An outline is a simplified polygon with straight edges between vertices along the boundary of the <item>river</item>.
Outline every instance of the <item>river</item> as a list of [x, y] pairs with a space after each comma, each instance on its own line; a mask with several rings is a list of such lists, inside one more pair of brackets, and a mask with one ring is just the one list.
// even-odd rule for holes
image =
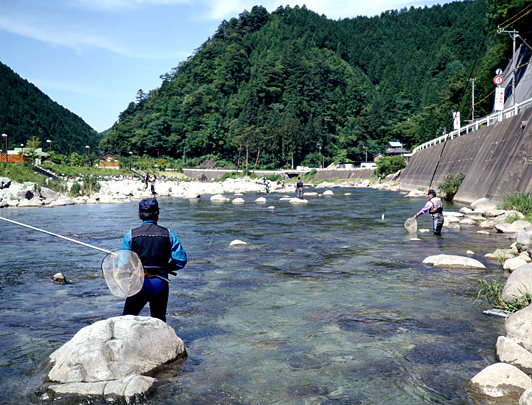
[[[482, 257], [498, 247], [508, 247], [512, 243], [501, 235], [478, 235], [475, 226], [458, 231], [445, 231], [441, 238], [419, 233], [420, 242], [412, 242], [402, 223], [424, 205], [425, 198], [407, 198], [396, 192], [354, 188], [335, 188], [333, 197], [308, 197], [309, 205], [295, 206], [270, 193], [266, 204], [254, 204], [257, 194], [244, 195], [247, 204], [211, 203], [207, 195], [197, 200], [160, 198], [160, 224], [176, 232], [189, 256], [189, 264], [172, 279], [167, 321], [184, 341], [189, 357], [173, 378], [159, 382], [155, 396], [146, 401], [151, 404], [476, 404], [465, 388], [475, 374], [495, 361], [494, 350], [497, 337], [503, 334], [504, 319], [486, 316], [474, 301], [479, 285], [477, 280], [502, 275], [501, 266]], [[99, 267], [105, 254], [58, 238], [0, 221], [0, 404], [28, 404], [32, 392], [44, 381], [43, 361], [84, 326], [121, 314], [124, 300], [110, 295]], [[136, 202], [116, 205], [79, 205], [46, 209], [12, 208], [0, 210], [2, 216], [110, 250], [119, 248], [125, 232], [139, 225]], [[439, 253], [465, 255], [468, 248], [487, 266], [486, 270], [444, 270], [421, 264], [425, 257]], [[62, 271], [69, 283], [56, 286], [49, 277]], [[417, 220], [421, 228], [431, 227], [427, 214]], [[235, 238], [248, 242], [248, 246], [228, 246]], [[458, 210], [461, 206], [448, 203], [444, 209]]]

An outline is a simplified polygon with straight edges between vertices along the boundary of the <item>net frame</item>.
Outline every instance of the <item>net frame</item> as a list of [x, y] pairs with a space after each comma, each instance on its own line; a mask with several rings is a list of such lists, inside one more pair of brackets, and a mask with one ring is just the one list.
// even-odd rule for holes
[[409, 218], [405, 221], [404, 226], [409, 233], [416, 233], [417, 231], [417, 222], [415, 218], [413, 217], [411, 218]]
[[134, 251], [125, 249], [119, 249], [109, 252], [103, 259], [101, 265], [102, 271], [107, 285], [112, 294], [118, 297], [130, 297], [138, 293], [142, 288], [144, 281], [144, 269], [139, 256]]

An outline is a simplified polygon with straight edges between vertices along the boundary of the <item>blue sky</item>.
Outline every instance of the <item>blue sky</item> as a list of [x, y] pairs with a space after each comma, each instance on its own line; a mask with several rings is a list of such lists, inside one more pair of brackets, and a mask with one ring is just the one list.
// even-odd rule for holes
[[183, 61], [210, 36], [214, 33], [222, 20], [237, 17], [244, 10], [250, 10], [255, 5], [262, 5], [270, 12], [281, 6], [306, 5], [309, 9], [333, 19], [378, 15], [386, 10], [446, 3], [449, 1], [379, 0], [361, 2], [350, 0], [313, 0], [298, 2], [231, 0], [1, 0], [0, 5], [0, 60], [23, 78], [34, 84], [52, 99], [79, 116], [98, 132], [104, 131], [113, 125], [119, 115], [136, 96], [137, 90], [142, 89], [146, 92], [160, 86], [160, 75], [166, 73]]

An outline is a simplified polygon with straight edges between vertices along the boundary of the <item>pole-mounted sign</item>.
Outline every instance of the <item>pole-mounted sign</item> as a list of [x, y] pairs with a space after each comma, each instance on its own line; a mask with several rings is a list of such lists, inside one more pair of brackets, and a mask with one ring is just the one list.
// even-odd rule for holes
[[504, 81], [503, 77], [499, 75], [495, 76], [493, 80], [495, 85], [500, 86]]

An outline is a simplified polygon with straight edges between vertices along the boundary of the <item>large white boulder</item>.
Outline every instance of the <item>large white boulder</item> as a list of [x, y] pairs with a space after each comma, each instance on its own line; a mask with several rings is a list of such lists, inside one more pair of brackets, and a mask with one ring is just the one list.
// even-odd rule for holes
[[507, 318], [504, 326], [505, 328], [505, 333], [506, 337], [512, 340], [527, 350], [532, 352], [532, 306], [529, 306], [512, 314]]
[[148, 317], [142, 317], [127, 315], [97, 322], [80, 330], [72, 339], [50, 355], [48, 361], [52, 366], [47, 377], [47, 383], [41, 388], [54, 394], [82, 395], [80, 396], [95, 395], [103, 397], [98, 399], [112, 399], [118, 397], [126, 398], [126, 401], [135, 396], [147, 393], [153, 386], [155, 379], [146, 375], [160, 370], [162, 366], [186, 357], [186, 352], [182, 341], [171, 327], [159, 319]]
[[526, 389], [532, 386], [532, 379], [522, 371], [512, 365], [504, 363], [496, 363], [485, 368], [472, 378], [469, 384], [469, 388], [474, 392], [493, 398], [500, 398], [504, 397], [505, 403], [509, 404], [516, 402]]
[[518, 368], [522, 371], [529, 375], [532, 374], [532, 353], [531, 353], [507, 337], [499, 336], [496, 345], [496, 356], [498, 361], [510, 364]]
[[479, 212], [483, 212], [489, 210], [496, 209], [497, 207], [495, 203], [491, 200], [488, 198], [482, 198], [477, 200], [471, 204], [471, 208], [475, 211]]
[[486, 267], [477, 260], [467, 257], [455, 255], [446, 255], [442, 254], [440, 255], [430, 256], [423, 260], [423, 264], [431, 264], [437, 267], [462, 268], [483, 269]]
[[523, 258], [519, 257], [515, 257], [507, 260], [504, 262], [503, 269], [513, 272], [520, 267], [526, 265], [527, 261]]
[[501, 297], [504, 301], [512, 304], [523, 298], [523, 295], [531, 295], [532, 289], [532, 264], [528, 264], [523, 260], [525, 264], [512, 271], [506, 282], [502, 292]]

